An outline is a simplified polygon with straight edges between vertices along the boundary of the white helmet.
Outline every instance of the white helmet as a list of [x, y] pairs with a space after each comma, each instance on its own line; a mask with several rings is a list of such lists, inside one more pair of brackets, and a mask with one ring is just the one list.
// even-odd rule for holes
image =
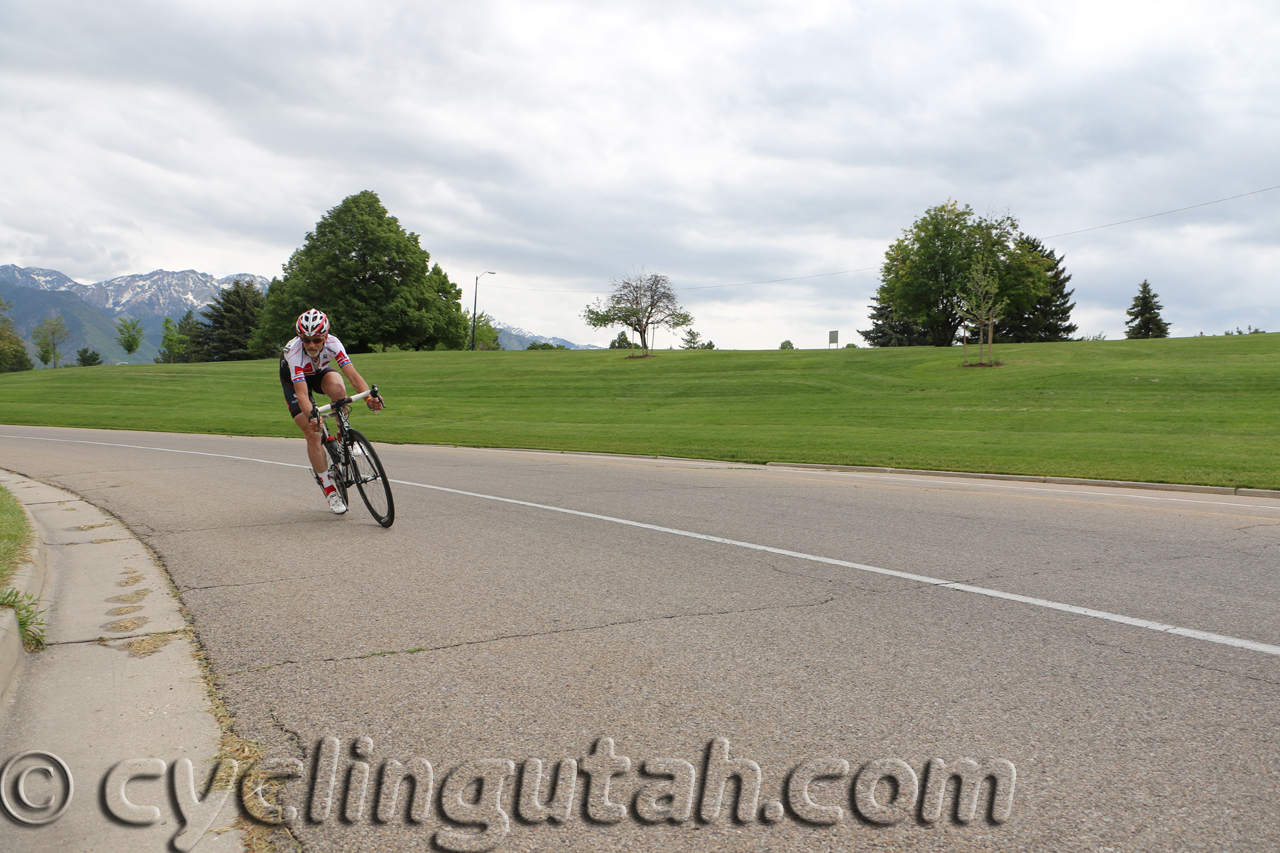
[[327, 316], [321, 311], [314, 309], [309, 309], [298, 317], [296, 325], [299, 336], [306, 337], [314, 337], [327, 335], [329, 330], [329, 322]]

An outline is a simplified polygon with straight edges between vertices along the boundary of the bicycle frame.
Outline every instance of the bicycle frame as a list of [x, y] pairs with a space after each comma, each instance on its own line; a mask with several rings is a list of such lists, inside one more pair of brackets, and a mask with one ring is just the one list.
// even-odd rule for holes
[[[371, 396], [377, 397], [377, 385], [372, 385], [370, 390], [361, 392], [354, 396], [337, 400], [315, 409], [319, 417], [319, 428], [323, 445], [327, 447], [328, 443], [334, 438], [339, 439], [339, 447], [335, 461], [340, 467], [340, 474], [344, 479], [348, 479], [347, 474], [350, 464], [350, 446], [346, 436], [350, 429], [347, 410], [350, 404], [364, 400]], [[330, 433], [324, 420], [330, 417], [336, 417], [338, 424], [338, 435], [333, 437]], [[354, 481], [342, 484], [346, 486], [355, 485]]]
[[[362, 434], [350, 427], [348, 416], [349, 404], [370, 398], [381, 399], [375, 384], [369, 390], [313, 409], [324, 448], [331, 461], [330, 472], [342, 494], [344, 501], [348, 500], [347, 488], [356, 487], [372, 516], [384, 527], [390, 527], [394, 518], [394, 503], [385, 473], [373, 447]], [[332, 435], [324, 421], [330, 417], [337, 417], [337, 435]], [[385, 501], [380, 499], [379, 494], [385, 497]], [[369, 484], [374, 484], [372, 493]]]

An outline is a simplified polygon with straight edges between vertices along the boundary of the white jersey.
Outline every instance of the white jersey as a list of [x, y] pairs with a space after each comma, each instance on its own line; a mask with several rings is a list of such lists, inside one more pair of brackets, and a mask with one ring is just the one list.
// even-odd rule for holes
[[308, 355], [300, 338], [295, 336], [283, 350], [282, 358], [292, 382], [301, 382], [324, 371], [328, 368], [341, 368], [352, 363], [340, 340], [330, 333], [318, 354], [313, 358]]

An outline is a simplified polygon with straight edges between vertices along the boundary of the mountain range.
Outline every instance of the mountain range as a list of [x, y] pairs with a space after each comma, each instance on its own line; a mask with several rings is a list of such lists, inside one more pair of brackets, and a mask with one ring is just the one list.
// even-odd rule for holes
[[[56, 270], [21, 267], [0, 264], [0, 298], [11, 304], [9, 313], [21, 338], [29, 342], [32, 329], [47, 317], [62, 316], [71, 333], [68, 355], [85, 346], [98, 351], [107, 363], [130, 361], [151, 362], [160, 348], [163, 318], [180, 319], [188, 310], [198, 313], [222, 290], [238, 280], [249, 281], [265, 291], [270, 279], [246, 272], [220, 278], [193, 270], [178, 271], [156, 270], [150, 273], [125, 275], [91, 284], [83, 284]], [[506, 349], [523, 349], [533, 342], [560, 344], [573, 349], [586, 348], [560, 338], [547, 338], [495, 320], [494, 327], [499, 329], [499, 343]], [[121, 317], [141, 320], [147, 338], [131, 359], [116, 342], [116, 324]]]

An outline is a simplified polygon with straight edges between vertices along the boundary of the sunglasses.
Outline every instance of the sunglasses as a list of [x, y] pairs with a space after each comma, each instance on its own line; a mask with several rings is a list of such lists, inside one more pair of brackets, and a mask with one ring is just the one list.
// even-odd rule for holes
[[302, 342], [310, 344], [316, 344], [323, 343], [327, 337], [327, 335], [323, 335], [314, 337], [300, 336]]

